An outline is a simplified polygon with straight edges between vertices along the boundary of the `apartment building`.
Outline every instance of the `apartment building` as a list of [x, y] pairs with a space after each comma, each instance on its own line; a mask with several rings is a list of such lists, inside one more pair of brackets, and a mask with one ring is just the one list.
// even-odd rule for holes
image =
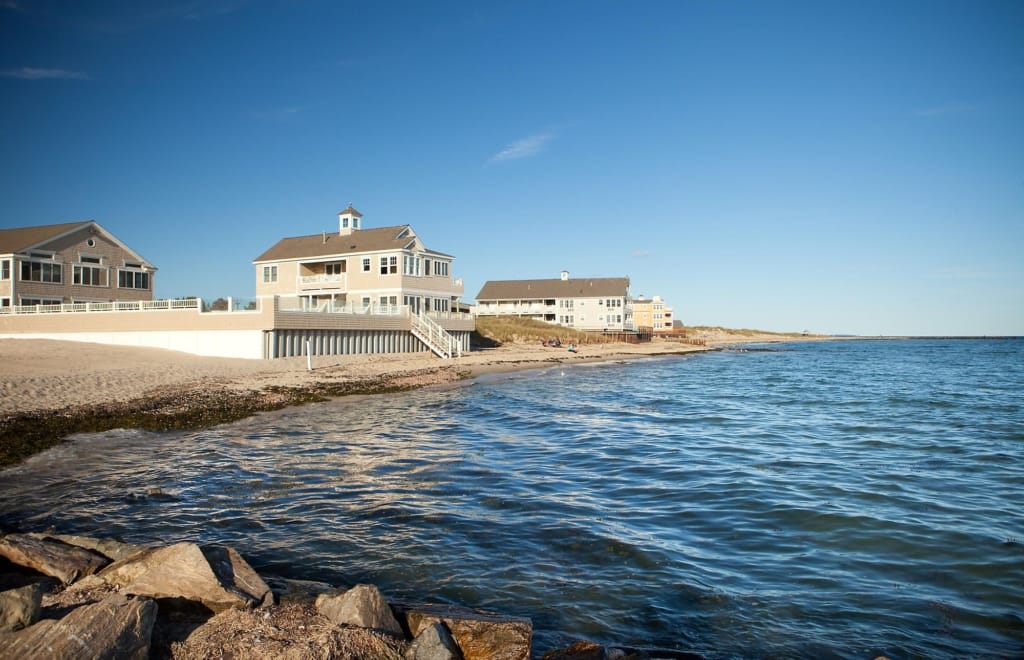
[[639, 295], [632, 303], [634, 323], [637, 328], [651, 328], [654, 333], [665, 333], [673, 331], [673, 308], [667, 305], [660, 296], [654, 296], [649, 300], [645, 299], [643, 295]]
[[510, 315], [534, 319], [586, 331], [630, 331], [635, 329], [630, 295], [628, 277], [608, 278], [570, 278], [568, 271], [562, 271], [559, 278], [553, 279], [487, 281], [477, 295], [476, 316]]

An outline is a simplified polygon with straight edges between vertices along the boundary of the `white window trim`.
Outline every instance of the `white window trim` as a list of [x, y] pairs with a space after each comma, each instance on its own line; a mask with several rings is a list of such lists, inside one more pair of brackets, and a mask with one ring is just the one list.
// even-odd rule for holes
[[[143, 269], [129, 268], [119, 268], [117, 271], [117, 289], [147, 291], [152, 290], [152, 274]], [[130, 286], [121, 286], [121, 273], [132, 273], [133, 275], [132, 281], [135, 281], [134, 274], [142, 274], [146, 275], [146, 282], [147, 286], [142, 287]]]
[[[109, 288], [109, 269], [101, 264], [85, 263], [73, 264], [72, 273], [72, 280], [71, 284], [74, 286], [86, 286], [100, 288]], [[104, 284], [96, 284], [76, 282], [76, 275], [84, 269], [92, 271], [97, 271], [101, 273], [106, 281]], [[80, 276], [78, 279], [82, 279]]]

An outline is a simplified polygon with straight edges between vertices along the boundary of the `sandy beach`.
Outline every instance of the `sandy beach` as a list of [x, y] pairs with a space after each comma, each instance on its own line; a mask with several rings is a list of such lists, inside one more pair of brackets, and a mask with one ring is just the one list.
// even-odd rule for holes
[[613, 343], [585, 345], [576, 353], [535, 344], [509, 344], [472, 351], [454, 360], [443, 360], [430, 353], [365, 355], [313, 356], [311, 371], [305, 357], [270, 360], [213, 358], [160, 349], [35, 339], [2, 339], [0, 346], [0, 465], [8, 464], [57, 443], [67, 434], [129, 426], [157, 429], [205, 426], [239, 418], [263, 410], [354, 393], [372, 393], [459, 381], [488, 373], [538, 368], [553, 364], [573, 365], [690, 353], [741, 343], [792, 341], [801, 338], [792, 336], [721, 333], [703, 333], [704, 347], [660, 338], [644, 344]]
[[[645, 344], [590, 344], [577, 353], [535, 345], [509, 345], [471, 352], [447, 362], [430, 353], [366, 355], [314, 356], [312, 370], [308, 370], [306, 357], [271, 360], [254, 360], [203, 357], [169, 350], [50, 340], [4, 339], [0, 341], [0, 414], [59, 409], [89, 404], [101, 404], [202, 387], [258, 391], [270, 386], [295, 387], [397, 376], [416, 372], [425, 384], [449, 381], [496, 371], [542, 367], [547, 363], [581, 363], [691, 352], [704, 348], [676, 342], [658, 341]], [[437, 372], [434, 377], [422, 373], [425, 369]]]

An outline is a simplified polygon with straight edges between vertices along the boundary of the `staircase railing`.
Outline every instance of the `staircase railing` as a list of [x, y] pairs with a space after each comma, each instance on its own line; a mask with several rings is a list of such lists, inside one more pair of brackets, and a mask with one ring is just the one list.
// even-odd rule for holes
[[412, 333], [427, 345], [431, 350], [444, 359], [449, 359], [454, 356], [461, 356], [461, 343], [437, 323], [423, 314], [412, 314]]

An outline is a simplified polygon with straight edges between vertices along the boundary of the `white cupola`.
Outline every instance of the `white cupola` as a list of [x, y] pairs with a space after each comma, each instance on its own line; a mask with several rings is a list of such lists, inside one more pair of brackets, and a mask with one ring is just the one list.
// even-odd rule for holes
[[360, 229], [362, 214], [350, 204], [347, 208], [338, 213], [339, 223], [339, 235], [348, 235]]

